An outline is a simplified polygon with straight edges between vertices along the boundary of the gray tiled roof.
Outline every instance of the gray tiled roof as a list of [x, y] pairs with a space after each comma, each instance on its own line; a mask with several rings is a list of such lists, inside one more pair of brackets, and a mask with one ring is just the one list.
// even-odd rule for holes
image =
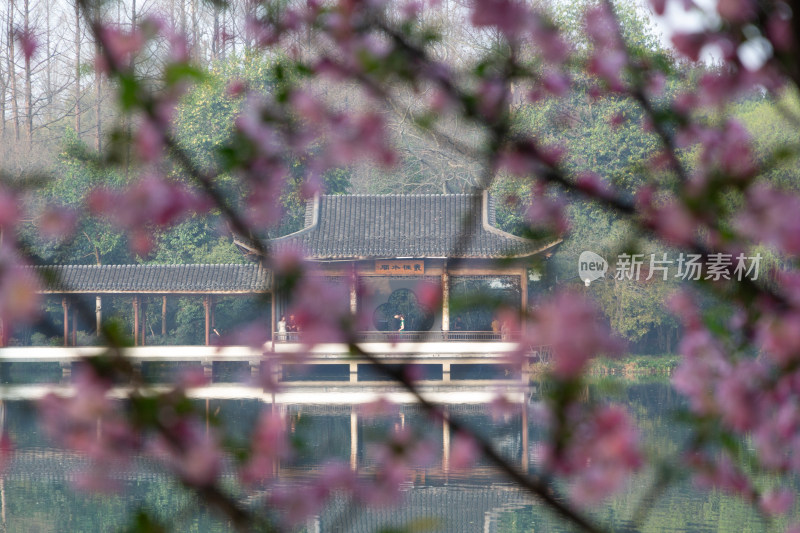
[[410, 257], [415, 258], [448, 257], [471, 258], [491, 258], [527, 256], [550, 247], [534, 241], [514, 236], [495, 227], [494, 204], [486, 193], [474, 195], [463, 194], [433, 195], [344, 195], [322, 196], [315, 199], [306, 211], [306, 227], [301, 231], [270, 241], [274, 248], [295, 246], [304, 250], [309, 259], [328, 260], [338, 259]]
[[209, 293], [251, 293], [268, 292], [270, 287], [270, 273], [257, 264], [215, 264], [147, 265], [132, 264], [134, 265], [76, 265], [38, 266], [33, 268], [42, 278], [47, 288], [41, 291], [47, 293]]

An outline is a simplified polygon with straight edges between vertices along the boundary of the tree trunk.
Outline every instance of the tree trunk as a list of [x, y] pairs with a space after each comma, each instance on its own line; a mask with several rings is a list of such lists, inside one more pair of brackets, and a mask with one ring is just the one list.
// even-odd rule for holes
[[185, 36], [187, 31], [187, 23], [186, 0], [181, 0], [180, 6], [181, 26], [180, 25], [182, 35]]
[[196, 61], [198, 61], [200, 52], [199, 39], [198, 12], [199, 7], [198, 0], [192, 0], [191, 10], [192, 8], [192, 24], [191, 57]]
[[11, 88], [11, 94], [12, 112], [14, 123], [15, 140], [19, 142], [20, 136], [19, 114], [18, 103], [18, 91], [16, 75], [15, 54], [14, 16], [15, 4], [15, 0], [9, 0], [9, 14], [8, 37], [8, 69]]
[[[26, 132], [28, 148], [32, 150], [33, 140], [33, 120], [32, 97], [32, 86], [31, 57], [29, 54], [25, 54], [24, 61], [24, 65], [25, 114]], [[29, 18], [30, 12], [29, 0], [24, 0], [23, 4], [24, 8], [23, 21], [24, 25], [23, 30], [26, 35], [31, 35], [30, 22]]]
[[[99, 69], [95, 69], [95, 87], [96, 91], [95, 110], [96, 125], [95, 130], [95, 148], [97, 152], [100, 152], [102, 147], [101, 140], [101, 88], [102, 78]], [[100, 48], [100, 44], [98, 40], [95, 40], [95, 56], [99, 57], [101, 52]]]
[[211, 43], [211, 54], [212, 60], [218, 60], [220, 51], [220, 30], [219, 9], [215, 4], [213, 7], [213, 31]]
[[50, 0], [45, 0], [45, 18], [46, 30], [45, 51], [46, 55], [45, 59], [46, 77], [46, 88], [47, 94], [46, 98], [47, 102], [47, 113], [49, 118], [53, 101], [53, 95], [51, 70], [50, 38], [51, 40], [50, 11]]
[[220, 57], [223, 61], [226, 59], [227, 37], [227, 9], [222, 10], [222, 25], [220, 37], [219, 49]]
[[79, 2], [78, 0], [74, 0], [75, 28], [74, 42], [75, 58], [75, 78], [74, 97], [75, 129], [77, 137], [80, 141], [81, 129], [81, 110], [80, 106], [81, 90], [80, 73], [81, 65], [81, 58], [80, 54], [81, 48], [81, 20]]

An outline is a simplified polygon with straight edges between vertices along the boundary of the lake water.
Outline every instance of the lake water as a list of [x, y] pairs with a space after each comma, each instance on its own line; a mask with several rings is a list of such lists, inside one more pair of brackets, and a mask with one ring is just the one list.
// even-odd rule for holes
[[[292, 461], [277, 466], [276, 472], [285, 484], [310, 482], [324, 461], [337, 457], [366, 475], [376, 467], [370, 449], [392, 427], [403, 425], [425, 434], [438, 448], [433, 463], [417, 471], [403, 488], [403, 502], [395, 508], [359, 509], [342, 500], [333, 500], [325, 512], [307, 522], [306, 531], [399, 531], [402, 526], [419, 526], [418, 531], [463, 532], [515, 532], [570, 531], [562, 522], [507, 481], [483, 460], [469, 474], [450, 469], [446, 443], [452, 438], [447, 427], [429, 420], [416, 404], [402, 403], [389, 418], [373, 419], [360, 415], [358, 405], [377, 390], [330, 386], [311, 391], [301, 385], [288, 388], [286, 396], [277, 398], [274, 408], [286, 412], [295, 441], [303, 444]], [[6, 532], [74, 532], [121, 531], [140, 507], [147, 508], [177, 531], [198, 532], [233, 531], [230, 525], [196, 506], [190, 494], [175, 484], [155, 465], [142, 460], [119, 474], [125, 492], [94, 497], [72, 490], [71, 481], [86, 463], [83, 457], [53, 447], [36, 423], [33, 402], [19, 399], [20, 386], [4, 387], [3, 422], [15, 443], [17, 453], [0, 478], [0, 522]], [[631, 528], [649, 531], [778, 531], [783, 524], [766, 523], [753, 508], [723, 493], [695, 491], [687, 480], [671, 486], [658, 499], [643, 525], [631, 524], [630, 519], [652, 479], [652, 471], [639, 474], [625, 490], [608, 503], [591, 512], [613, 532]], [[488, 394], [485, 388], [448, 387], [437, 387], [437, 399], [447, 403], [448, 412], [490, 439], [506, 459], [535, 471], [535, 451], [543, 431], [532, 415], [514, 414], [494, 419], [480, 400]], [[687, 434], [671, 417], [681, 401], [664, 380], [644, 383], [602, 382], [587, 388], [587, 394], [606, 394], [625, 404], [639, 422], [648, 453], [668, 461], [679, 450]], [[197, 399], [198, 407], [218, 415], [234, 435], [245, 436], [261, 409], [274, 407], [270, 398]], [[529, 406], [538, 402], [537, 386], [527, 391], [506, 391], [510, 400]], [[245, 503], [260, 506], [257, 497]], [[400, 394], [394, 399], [405, 402]]]

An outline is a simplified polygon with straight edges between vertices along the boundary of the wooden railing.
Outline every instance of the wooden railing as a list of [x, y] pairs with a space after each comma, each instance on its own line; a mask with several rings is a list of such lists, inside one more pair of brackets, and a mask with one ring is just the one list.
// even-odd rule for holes
[[[513, 332], [497, 333], [489, 331], [365, 331], [356, 333], [356, 342], [428, 342], [457, 341], [472, 342], [478, 341], [501, 342], [505, 341], [512, 342], [520, 338], [519, 332]], [[288, 332], [273, 334], [273, 340], [278, 343], [287, 342], [301, 342], [303, 338], [303, 332]]]

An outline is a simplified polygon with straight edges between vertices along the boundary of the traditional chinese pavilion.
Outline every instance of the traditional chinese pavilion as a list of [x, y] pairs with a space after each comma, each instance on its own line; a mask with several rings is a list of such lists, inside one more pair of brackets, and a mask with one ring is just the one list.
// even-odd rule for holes
[[[303, 250], [307, 261], [312, 261], [331, 282], [349, 284], [351, 309], [354, 313], [359, 310], [372, 314], [371, 328], [375, 331], [398, 331], [395, 315], [404, 315], [404, 332], [439, 331], [447, 338], [457, 338], [456, 332], [491, 332], [494, 315], [485, 309], [452, 305], [465, 299], [457, 296], [485, 292], [511, 306], [524, 309], [528, 306], [529, 282], [529, 269], [532, 257], [538, 254], [548, 258], [559, 241], [546, 244], [512, 235], [496, 227], [494, 201], [486, 191], [481, 194], [411, 195], [345, 195], [317, 196], [307, 204], [304, 229], [273, 240], [269, 243], [274, 251], [288, 246]], [[420, 300], [419, 292], [426, 289], [441, 291], [442, 309], [427, 309]], [[273, 299], [273, 332], [278, 318], [287, 313], [289, 295], [278, 293]]]

